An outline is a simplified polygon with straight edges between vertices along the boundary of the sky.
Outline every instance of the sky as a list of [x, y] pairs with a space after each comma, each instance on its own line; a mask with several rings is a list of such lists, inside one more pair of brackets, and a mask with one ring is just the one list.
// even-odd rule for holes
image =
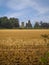
[[0, 17], [7, 16], [8, 18], [12, 17], [19, 18], [19, 21], [22, 22], [27, 22], [29, 19], [33, 25], [36, 21], [40, 21], [38, 22], [42, 21], [45, 22], [49, 22], [49, 0], [0, 0]]

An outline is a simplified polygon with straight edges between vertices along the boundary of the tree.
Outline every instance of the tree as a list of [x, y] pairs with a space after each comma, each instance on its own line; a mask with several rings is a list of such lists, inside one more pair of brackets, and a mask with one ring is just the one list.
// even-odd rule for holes
[[1, 17], [0, 20], [0, 28], [19, 28], [19, 19], [17, 18], [12, 18], [8, 19], [8, 18], [4, 16], [5, 17]]
[[40, 26], [38, 22], [36, 22], [34, 26], [34, 28], [40, 28]]
[[48, 29], [49, 28], [49, 24], [48, 23], [44, 23], [40, 26], [43, 28]]
[[6, 28], [7, 26], [8, 18], [6, 17], [1, 17], [0, 20], [0, 28]]
[[11, 24], [11, 27], [14, 28], [19, 28], [19, 19], [17, 18], [10, 18], [9, 20]]
[[32, 25], [29, 19], [27, 24], [26, 22], [26, 28], [32, 28]]
[[46, 29], [48, 29], [49, 27], [49, 23], [45, 22], [40, 21], [42, 22], [40, 22], [40, 27]]

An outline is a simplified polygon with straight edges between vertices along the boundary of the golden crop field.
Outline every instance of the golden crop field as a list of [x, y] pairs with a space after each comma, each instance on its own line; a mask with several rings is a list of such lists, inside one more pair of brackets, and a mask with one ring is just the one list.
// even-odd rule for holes
[[22, 30], [24, 29], [20, 30], [18, 30], [14, 29], [16, 30], [10, 29], [11, 30], [7, 29], [9, 30], [0, 30], [0, 65], [46, 65], [44, 64], [49, 65], [49, 30], [47, 29], [43, 30], [45, 29], [39, 29], [41, 30], [36, 29], [35, 31], [35, 29], [31, 30], [24, 30], [26, 29]]

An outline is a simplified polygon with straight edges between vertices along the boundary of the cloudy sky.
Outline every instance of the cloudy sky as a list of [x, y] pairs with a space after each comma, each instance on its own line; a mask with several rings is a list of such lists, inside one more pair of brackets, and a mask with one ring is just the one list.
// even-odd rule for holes
[[14, 17], [19, 18], [20, 21], [26, 21], [30, 19], [33, 24], [35, 21], [42, 21], [40, 20], [47, 22], [45, 21], [49, 22], [49, 0], [0, 0], [0, 17], [5, 16], [10, 17]]

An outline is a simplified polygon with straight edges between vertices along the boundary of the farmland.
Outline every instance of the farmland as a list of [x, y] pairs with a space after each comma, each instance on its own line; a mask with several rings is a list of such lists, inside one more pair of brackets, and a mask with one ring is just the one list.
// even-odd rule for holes
[[[0, 30], [0, 65], [46, 65], [44, 64], [49, 65], [49, 35], [49, 30], [48, 29], [46, 30], [47, 29], [43, 30], [45, 29], [40, 30], [36, 29], [35, 31], [35, 29], [31, 30], [24, 30], [26, 29], [22, 30], [18, 30], [14, 29], [16, 30], [10, 29], [11, 30], [7, 29], [8, 30]], [[42, 35], [46, 35], [46, 37], [48, 37], [48, 38], [43, 37], [42, 36]]]

